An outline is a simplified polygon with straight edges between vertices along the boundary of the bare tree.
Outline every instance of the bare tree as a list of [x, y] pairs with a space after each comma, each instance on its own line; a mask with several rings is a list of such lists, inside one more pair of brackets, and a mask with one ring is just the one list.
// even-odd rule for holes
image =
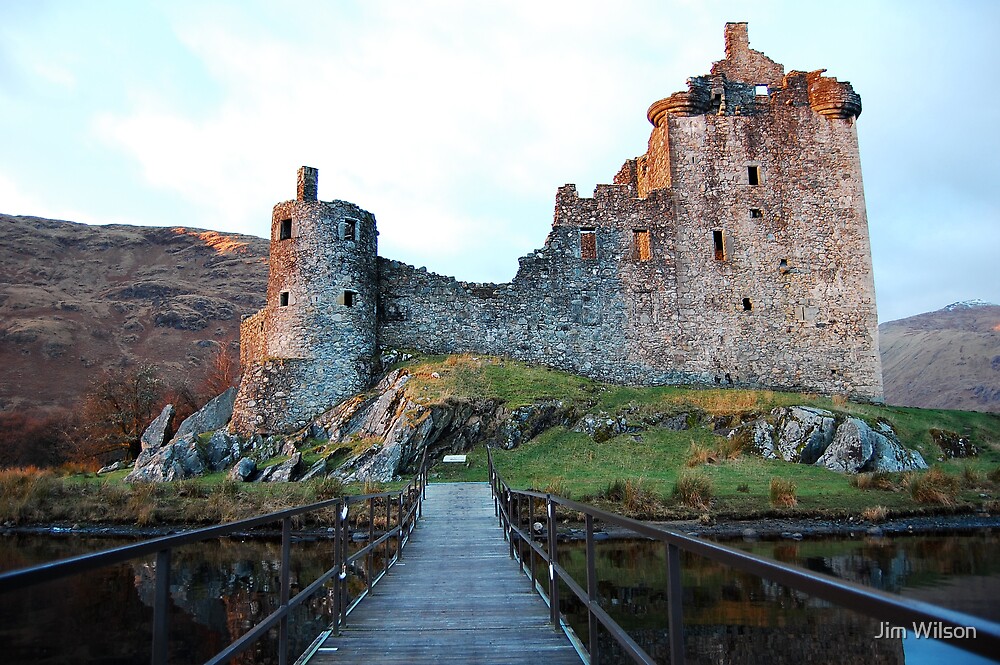
[[238, 383], [239, 379], [240, 366], [238, 358], [235, 358], [233, 353], [226, 344], [219, 344], [203, 379], [200, 388], [206, 401], [215, 397]]
[[140, 437], [145, 428], [155, 416], [163, 395], [163, 386], [156, 367], [148, 364], [130, 365], [124, 364], [107, 370], [92, 383], [84, 398], [83, 413], [83, 424], [87, 436], [89, 453], [94, 456], [125, 450], [129, 459], [136, 458], [141, 451]]

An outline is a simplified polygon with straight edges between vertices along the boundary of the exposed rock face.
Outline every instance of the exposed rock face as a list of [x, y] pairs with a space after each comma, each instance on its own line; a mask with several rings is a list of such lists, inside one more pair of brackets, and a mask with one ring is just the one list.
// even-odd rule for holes
[[269, 467], [263, 470], [257, 480], [259, 482], [289, 482], [297, 479], [302, 467], [301, 454], [297, 452], [286, 461]]
[[775, 408], [767, 418], [762, 417], [733, 430], [728, 437], [743, 441], [745, 451], [766, 458], [823, 466], [831, 470], [843, 473], [876, 472], [892, 472], [928, 468], [919, 452], [907, 449], [897, 439], [891, 427], [884, 423], [879, 424], [876, 431], [863, 421], [853, 417], [844, 418], [839, 423], [836, 414], [822, 409], [795, 406]]
[[217, 430], [227, 424], [232, 417], [233, 405], [237, 390], [236, 388], [230, 388], [211, 400], [206, 405], [183, 421], [175, 435], [175, 439], [191, 433], [200, 433]]
[[[371, 446], [333, 471], [332, 475], [347, 481], [371, 480], [388, 481], [412, 471], [426, 448], [431, 455], [463, 452], [482, 440], [506, 448], [513, 448], [552, 426], [571, 423], [573, 416], [560, 401], [549, 401], [510, 410], [491, 400], [474, 401], [458, 399], [431, 405], [419, 404], [408, 398], [405, 388], [410, 376], [405, 369], [397, 369], [386, 375], [371, 394], [348, 399], [325, 413], [296, 437], [307, 434], [313, 438], [345, 443], [345, 447], [336, 451], [348, 451], [362, 440], [373, 439]], [[311, 478], [326, 472], [315, 465], [307, 473]]]
[[941, 449], [943, 454], [939, 459], [950, 458], [961, 458], [977, 456], [979, 452], [977, 447], [970, 441], [968, 437], [964, 437], [955, 432], [938, 429], [931, 429], [930, 433], [933, 439]]
[[252, 480], [257, 470], [255, 461], [248, 457], [243, 457], [230, 471], [228, 475], [228, 479], [244, 482]]
[[[235, 388], [231, 388], [212, 400], [200, 410], [185, 420], [169, 443], [156, 446], [146, 446], [144, 437], [143, 449], [136, 461], [134, 470], [124, 479], [128, 482], [160, 482], [185, 479], [228, 468], [243, 456], [256, 440], [252, 439], [247, 444], [239, 437], [222, 429], [227, 424], [232, 412], [232, 405], [236, 392]], [[211, 436], [203, 442], [198, 435], [211, 430]], [[168, 412], [166, 407], [154, 424]], [[150, 441], [155, 443], [156, 437], [151, 436]]]
[[160, 448], [170, 437], [170, 432], [175, 413], [175, 409], [172, 404], [168, 404], [163, 409], [159, 415], [154, 419], [140, 437], [142, 450], [150, 448]]

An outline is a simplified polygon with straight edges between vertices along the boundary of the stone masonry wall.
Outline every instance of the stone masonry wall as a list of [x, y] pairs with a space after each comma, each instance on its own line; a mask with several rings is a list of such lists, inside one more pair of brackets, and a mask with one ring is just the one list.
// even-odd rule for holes
[[[572, 184], [558, 189], [552, 228], [542, 248], [522, 258], [515, 278], [504, 284], [470, 284], [377, 256], [375, 221], [370, 214], [348, 203], [314, 201], [316, 170], [299, 172], [300, 199], [275, 207], [267, 309], [244, 321], [241, 331], [244, 377], [234, 419], [240, 431], [272, 431], [304, 424], [307, 417], [367, 386], [377, 346], [412, 348], [426, 352], [495, 354], [556, 367], [612, 382], [644, 385], [680, 383], [804, 390], [878, 400], [882, 395], [873, 278], [855, 121], [862, 104], [850, 84], [812, 72], [789, 71], [749, 46], [745, 24], [726, 24], [726, 58], [714, 64], [710, 74], [689, 79], [687, 89], [654, 103], [646, 114], [653, 126], [646, 154], [625, 162], [610, 185], [598, 185], [592, 198], [581, 198]], [[345, 220], [354, 220], [357, 238], [345, 241]], [[344, 292], [352, 290], [352, 305], [345, 305]]]

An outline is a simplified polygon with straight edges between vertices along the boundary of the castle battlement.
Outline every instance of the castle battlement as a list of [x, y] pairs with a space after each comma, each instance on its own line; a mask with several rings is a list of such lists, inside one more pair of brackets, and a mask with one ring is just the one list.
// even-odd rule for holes
[[411, 348], [434, 353], [470, 352], [508, 356], [626, 385], [693, 384], [801, 390], [878, 400], [882, 393], [874, 288], [855, 122], [862, 102], [849, 83], [814, 72], [790, 71], [749, 46], [746, 23], [726, 24], [725, 58], [713, 64], [709, 74], [689, 78], [686, 89], [652, 103], [646, 115], [653, 127], [645, 154], [626, 160], [610, 184], [597, 185], [591, 197], [581, 197], [573, 184], [557, 188], [552, 227], [542, 247], [521, 258], [515, 279], [505, 284], [472, 284], [378, 256], [375, 216], [350, 202], [317, 200], [318, 171], [304, 166], [298, 173], [296, 199], [274, 206], [267, 306], [241, 325], [242, 382], [232, 422], [241, 433], [283, 431], [302, 426], [315, 414], [370, 385], [379, 347]]

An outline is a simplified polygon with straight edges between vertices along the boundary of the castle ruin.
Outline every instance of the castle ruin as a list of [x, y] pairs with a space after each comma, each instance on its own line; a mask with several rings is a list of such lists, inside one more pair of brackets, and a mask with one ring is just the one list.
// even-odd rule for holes
[[873, 276], [856, 128], [862, 102], [849, 84], [816, 72], [790, 71], [749, 46], [746, 23], [728, 23], [725, 35], [725, 58], [713, 64], [710, 74], [688, 79], [688, 89], [655, 102], [646, 114], [653, 127], [645, 155], [626, 161], [610, 185], [598, 185], [592, 198], [580, 197], [572, 184], [557, 189], [553, 226], [542, 248], [524, 257], [511, 283], [468, 284], [378, 256], [375, 216], [350, 202], [317, 200], [317, 170], [300, 168], [297, 198], [274, 206], [266, 308], [241, 322], [242, 380], [232, 426], [243, 434], [287, 431], [305, 425], [312, 416], [370, 385], [380, 347], [397, 347], [436, 353], [470, 352], [506, 356], [624, 385], [691, 384], [811, 391], [877, 401], [882, 395]]

